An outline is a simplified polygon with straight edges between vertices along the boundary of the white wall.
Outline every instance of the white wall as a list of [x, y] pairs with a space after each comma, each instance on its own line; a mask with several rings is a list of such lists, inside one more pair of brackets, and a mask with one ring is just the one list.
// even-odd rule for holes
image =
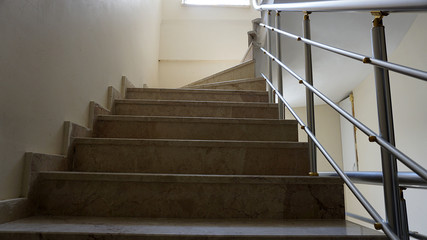
[[247, 32], [252, 30], [251, 20], [260, 16], [258, 12], [250, 8], [228, 7], [215, 7], [185, 6], [181, 5], [181, 0], [162, 0], [162, 18], [159, 57], [159, 82], [160, 86], [169, 88], [180, 87], [187, 84], [237, 64], [241, 61], [247, 49]]
[[120, 76], [125, 75], [138, 86], [146, 83], [153, 86], [157, 86], [158, 49], [161, 7], [161, 1], [141, 0], [71, 0], [2, 0], [0, 4], [0, 170], [0, 199], [14, 198], [20, 196], [24, 152], [31, 151], [56, 154], [60, 153], [62, 142], [62, 125], [66, 119], [87, 127], [88, 105], [90, 100], [106, 105], [106, 89], [110, 84], [120, 90]]
[[[424, 81], [406, 77], [400, 74], [390, 73], [396, 143], [397, 147], [424, 167], [427, 168], [427, 125], [427, 109], [426, 105], [427, 101], [427, 83]], [[427, 23], [427, 13], [418, 14], [418, 15], [408, 32], [396, 50], [389, 57], [389, 61], [409, 66], [427, 71], [427, 28], [425, 27]], [[374, 131], [378, 132], [377, 116], [375, 90], [373, 74], [366, 79], [354, 90], [355, 108], [355, 115], [359, 119]], [[425, 204], [427, 200], [427, 190], [422, 190], [410, 189], [405, 191], [405, 196], [407, 200], [410, 228], [424, 234], [427, 234], [427, 221], [425, 217], [427, 214], [427, 208]], [[359, 131], [357, 131], [357, 136], [359, 164], [360, 171], [381, 171], [380, 151], [376, 144], [369, 143], [367, 137]], [[383, 196], [381, 187], [365, 186], [361, 186], [362, 192], [367, 194], [368, 200], [373, 201], [373, 205], [379, 208], [382, 215], [383, 213]], [[368, 216], [352, 196], [347, 195], [346, 202], [347, 211]], [[407, 168], [399, 164], [399, 171], [407, 171]], [[387, 32], [387, 16], [385, 22]]]

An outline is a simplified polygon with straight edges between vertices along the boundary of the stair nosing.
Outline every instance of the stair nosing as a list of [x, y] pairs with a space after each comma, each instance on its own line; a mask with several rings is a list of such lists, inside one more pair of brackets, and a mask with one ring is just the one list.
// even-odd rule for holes
[[263, 96], [264, 95], [268, 95], [268, 92], [264, 91], [248, 90], [239, 90], [217, 89], [200, 89], [184, 88], [174, 89], [154, 88], [128, 88], [127, 91], [134, 92], [149, 92], [162, 93], [166, 92], [187, 93], [197, 93], [204, 94], [208, 93], [217, 94], [230, 95], [228, 94], [248, 95], [259, 95]]
[[271, 148], [308, 148], [308, 142], [276, 141], [252, 141], [230, 140], [200, 140], [178, 139], [152, 139], [130, 138], [74, 138], [74, 145], [142, 145], [179, 146], [186, 146], [190, 145], [198, 147], [226, 147], [230, 148], [243, 147]]
[[299, 123], [295, 120], [268, 119], [256, 118], [228, 118], [206, 117], [192, 117], [158, 116], [146, 116], [124, 115], [97, 115], [97, 121], [122, 121], [147, 122], [151, 122], [155, 121], [160, 122], [175, 122], [179, 121], [183, 123], [189, 123], [187, 122], [196, 123], [213, 123], [244, 124], [258, 124], [262, 125], [269, 124], [280, 125], [278, 124], [289, 125], [293, 125]]
[[197, 105], [208, 105], [227, 106], [231, 107], [235, 106], [244, 107], [252, 107], [277, 108], [277, 104], [274, 104], [265, 102], [238, 102], [216, 101], [202, 101], [180, 100], [159, 100], [131, 99], [118, 99], [120, 100], [115, 100], [115, 104], [135, 104], [133, 105], [145, 104], [162, 105], [167, 104], [172, 105], [170, 104], [178, 105], [182, 104]]
[[165, 183], [210, 183], [261, 184], [314, 184], [318, 185], [327, 184], [343, 184], [343, 181], [338, 177], [324, 177], [302, 176], [290, 176], [268, 175], [221, 175], [199, 174], [172, 174], [150, 173], [121, 173], [99, 172], [80, 172], [48, 171], [40, 171], [39, 176], [40, 180], [49, 180], [90, 181], [88, 180], [97, 181], [110, 182], [114, 181], [125, 182], [139, 182], [156, 183], [160, 182]]

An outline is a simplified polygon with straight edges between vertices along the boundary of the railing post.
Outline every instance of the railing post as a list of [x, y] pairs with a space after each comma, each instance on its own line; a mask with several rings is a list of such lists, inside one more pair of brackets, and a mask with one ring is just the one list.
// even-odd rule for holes
[[[306, 100], [307, 122], [307, 126], [314, 135], [315, 133], [315, 127], [314, 104], [314, 97], [313, 92], [306, 88]], [[310, 44], [304, 44], [305, 64], [305, 79], [309, 84], [313, 85], [312, 63], [311, 48]], [[316, 146], [310, 138], [308, 139], [309, 151], [310, 167], [310, 171], [309, 176], [318, 176], [317, 169], [317, 151]], [[311, 40], [310, 27], [310, 21], [309, 16], [310, 12], [305, 12], [303, 22], [303, 37]]]
[[[271, 37], [270, 32], [271, 31], [267, 30], [266, 35], [266, 43], [267, 51], [270, 52], [271, 52]], [[270, 57], [267, 56], [267, 60], [268, 76], [269, 79], [272, 79], [272, 65]], [[275, 101], [275, 96], [271, 87], [268, 84], [268, 89], [269, 103], [274, 103]], [[270, 18], [271, 12], [269, 9], [267, 12], [266, 21], [266, 25], [270, 26]]]
[[[278, 84], [277, 88], [279, 92], [283, 97], [283, 85], [282, 72], [282, 68], [279, 64], [278, 66], [277, 73], [277, 78]], [[277, 59], [281, 61], [282, 60], [281, 53], [281, 37], [279, 33], [276, 33], [276, 55]], [[284, 105], [282, 101], [278, 101], [279, 115], [279, 119], [285, 119], [284, 114]], [[276, 16], [276, 22], [275, 27], [280, 30], [280, 11], [277, 11]]]
[[[404, 236], [408, 236], [407, 229], [408, 229], [407, 222], [401, 208], [400, 191], [398, 181], [396, 157], [381, 147], [381, 153], [383, 174], [383, 178], [385, 205], [386, 218], [390, 226], [400, 239], [410, 239]], [[388, 70], [378, 67], [374, 67], [374, 70], [376, 89], [378, 116], [380, 136], [394, 146], [395, 144], [393, 120], [391, 96], [389, 76]], [[388, 14], [381, 12], [371, 12], [375, 17], [373, 23], [373, 27], [371, 31], [373, 58], [387, 61], [387, 56], [385, 34], [382, 18]]]

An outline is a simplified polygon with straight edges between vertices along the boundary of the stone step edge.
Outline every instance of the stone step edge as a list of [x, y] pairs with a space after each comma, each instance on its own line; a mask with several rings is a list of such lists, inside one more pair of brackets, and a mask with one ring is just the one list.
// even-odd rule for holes
[[264, 78], [247, 78], [243, 79], [240, 79], [223, 81], [219, 82], [209, 83], [196, 85], [188, 86], [188, 88], [195, 89], [203, 87], [216, 86], [223, 86], [235, 84], [246, 83], [256, 82], [261, 81], [265, 81]]
[[213, 123], [236, 124], [256, 124], [289, 125], [293, 125], [299, 123], [295, 120], [287, 120], [271, 119], [237, 118], [228, 118], [206, 117], [186, 117], [164, 116], [145, 116], [123, 115], [98, 115], [97, 121], [120, 121], [143, 122], [169, 122], [202, 123]]
[[250, 141], [228, 140], [198, 140], [176, 139], [147, 139], [113, 138], [74, 138], [74, 145], [123, 145], [132, 146], [136, 145], [159, 146], [163, 146], [186, 147], [190, 146], [197, 147], [210, 147], [233, 148], [245, 147], [250, 148], [256, 147], [259, 148], [307, 148], [309, 143], [303, 142], [279, 141]]
[[[385, 235], [382, 233], [345, 220], [328, 219], [316, 220], [291, 220], [251, 219], [191, 219], [169, 218], [152, 219], [148, 218], [116, 217], [93, 217], [71, 216], [45, 216], [34, 216], [9, 223], [0, 228], [0, 233], [16, 234], [12, 236], [19, 236], [18, 234], [31, 234], [43, 236], [67, 234], [67, 236], [74, 235], [79, 236], [89, 234], [94, 237], [99, 236], [116, 237], [120, 237], [120, 239], [129, 239], [124, 237], [135, 237], [141, 240], [140, 236], [146, 239], [181, 239], [204, 239], [214, 237], [211, 239], [267, 239], [288, 239], [288, 237], [301, 237], [297, 239], [331, 239], [331, 235], [337, 239], [364, 239], [363, 236], [375, 237], [375, 239], [386, 239]], [[44, 228], [39, 228], [40, 224], [44, 224]], [[330, 231], [325, 231], [325, 227], [330, 229]], [[300, 231], [303, 227], [306, 231]], [[336, 229], [342, 229], [338, 233]], [[67, 227], [71, 224], [73, 228]]]
[[252, 107], [277, 108], [277, 104], [266, 103], [256, 102], [238, 102], [216, 101], [202, 101], [180, 100], [154, 100], [134, 99], [121, 99], [119, 100], [115, 100], [115, 104], [122, 104], [141, 105], [145, 104], [158, 105], [194, 105], [192, 106], [204, 105], [228, 107]]
[[134, 92], [167, 93], [182, 93], [203, 94], [216, 94], [221, 95], [219, 94], [228, 95], [232, 94], [243, 95], [267, 95], [269, 94], [265, 91], [247, 90], [238, 90], [216, 89], [201, 89], [179, 88], [178, 89], [172, 88], [174, 89], [168, 88], [128, 88], [127, 91], [130, 92]]
[[282, 176], [260, 175], [216, 175], [194, 174], [164, 174], [142, 173], [114, 173], [92, 172], [75, 172], [53, 171], [41, 171], [38, 176], [39, 180], [52, 180], [75, 181], [92, 181], [115, 182], [133, 182], [156, 183], [182, 183], [223, 184], [295, 184], [334, 185], [342, 185], [343, 181], [338, 177], [325, 177], [303, 176]]

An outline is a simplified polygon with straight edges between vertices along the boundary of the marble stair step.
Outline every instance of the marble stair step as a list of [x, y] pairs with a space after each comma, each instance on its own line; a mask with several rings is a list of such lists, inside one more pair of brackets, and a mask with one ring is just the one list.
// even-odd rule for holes
[[134, 116], [107, 115], [98, 117], [94, 125], [93, 136], [104, 138], [133, 138], [156, 139], [188, 139], [211, 140], [235, 140], [258, 141], [298, 141], [297, 122], [293, 120], [244, 119], [199, 118], [175, 117], [148, 117]]
[[250, 91], [228, 90], [211, 90], [205, 89], [201, 90], [189, 89], [170, 89], [148, 88], [128, 88], [126, 94], [126, 98], [129, 99], [166, 100], [182, 100], [205, 101], [219, 101], [242, 102], [268, 102], [268, 94], [265, 90], [263, 91]]
[[129, 115], [152, 116], [175, 116], [198, 117], [209, 117], [232, 118], [253, 118], [274, 119], [278, 119], [278, 109], [276, 104], [260, 103], [249, 103], [227, 102], [214, 102], [192, 101], [180, 101], [158, 100], [116, 100], [114, 103], [114, 115]]
[[292, 142], [240, 141], [210, 140], [180, 140], [126, 139], [82, 138], [78, 138], [74, 140], [71, 158], [74, 171], [97, 172], [121, 172], [154, 173], [211, 174], [242, 174], [271, 175], [295, 175], [306, 176], [309, 171], [309, 164], [307, 143]]
[[270, 219], [344, 219], [343, 182], [338, 178], [325, 177], [269, 176], [251, 175], [247, 176], [162, 174], [89, 173], [81, 172], [40, 172], [29, 197], [36, 207], [38, 215], [118, 217], [171, 218], [247, 218]]
[[239, 90], [245, 90], [262, 91], [266, 91], [266, 83], [264, 79], [262, 78], [248, 78], [246, 79], [241, 79], [231, 80], [219, 82], [202, 84], [198, 85], [188, 86], [188, 88], [195, 89], [218, 89]]
[[37, 240], [41, 239], [60, 240], [83, 240], [92, 239], [115, 240], [194, 240], [221, 239], [251, 240], [260, 239], [271, 240], [288, 239], [343, 239], [350, 240], [373, 239], [387, 239], [381, 232], [370, 229], [345, 220], [285, 220], [235, 219], [159, 219], [129, 218], [88, 217], [55, 216], [36, 216], [0, 225], [0, 239], [7, 240]]

